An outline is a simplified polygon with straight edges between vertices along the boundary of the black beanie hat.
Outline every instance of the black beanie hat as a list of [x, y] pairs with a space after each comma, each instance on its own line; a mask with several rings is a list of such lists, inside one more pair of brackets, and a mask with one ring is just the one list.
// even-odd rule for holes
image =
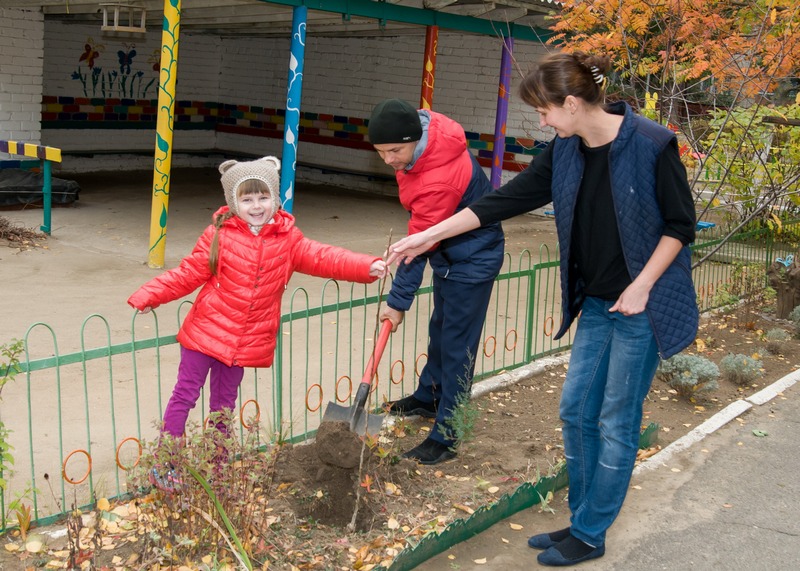
[[400, 99], [389, 99], [377, 104], [372, 113], [368, 125], [368, 134], [371, 144], [404, 143], [418, 141], [422, 136], [422, 128], [417, 110], [409, 103]]

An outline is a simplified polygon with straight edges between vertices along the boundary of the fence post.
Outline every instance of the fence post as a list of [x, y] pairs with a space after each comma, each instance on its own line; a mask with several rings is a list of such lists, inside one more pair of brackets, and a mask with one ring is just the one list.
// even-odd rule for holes
[[523, 362], [528, 364], [531, 360], [534, 352], [533, 349], [535, 343], [534, 324], [535, 320], [534, 313], [536, 309], [536, 279], [538, 271], [538, 265], [534, 264], [529, 280], [528, 297], [526, 320], [526, 342], [524, 352], [524, 357]]
[[51, 162], [48, 160], [42, 160], [43, 170], [43, 223], [40, 230], [49, 235], [51, 234], [51, 218], [52, 196]]

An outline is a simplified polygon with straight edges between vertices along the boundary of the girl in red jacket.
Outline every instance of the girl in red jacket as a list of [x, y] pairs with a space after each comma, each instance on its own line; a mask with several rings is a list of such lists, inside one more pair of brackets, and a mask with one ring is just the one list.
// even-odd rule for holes
[[369, 284], [385, 274], [386, 266], [382, 259], [307, 239], [295, 225], [294, 216], [280, 209], [279, 190], [279, 161], [273, 156], [249, 162], [225, 161], [218, 167], [227, 204], [219, 209], [189, 255], [176, 267], [147, 282], [128, 299], [129, 304], [143, 313], [201, 288], [177, 335], [181, 348], [181, 358], [175, 387], [165, 410], [162, 431], [177, 438], [183, 434], [189, 412], [195, 405], [210, 370], [210, 412], [234, 408], [245, 367], [269, 367], [272, 363], [280, 319], [282, 295], [294, 271], [316, 276]]

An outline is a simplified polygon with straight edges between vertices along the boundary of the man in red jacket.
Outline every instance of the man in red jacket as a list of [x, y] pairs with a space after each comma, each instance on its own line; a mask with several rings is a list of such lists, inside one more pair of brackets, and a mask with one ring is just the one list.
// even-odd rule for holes
[[[482, 330], [495, 279], [503, 263], [504, 235], [500, 224], [496, 223], [444, 241], [407, 265], [399, 265], [380, 320], [391, 320], [396, 331], [422, 282], [427, 261], [433, 270], [433, 309], [429, 325], [428, 359], [414, 394], [387, 404], [390, 414], [423, 416], [436, 419], [431, 435], [404, 455], [425, 464], [435, 464], [454, 457], [459, 438], [451, 419], [458, 404], [469, 393]], [[402, 99], [388, 99], [376, 106], [369, 121], [369, 139], [384, 162], [394, 169], [399, 188], [399, 199], [410, 214], [408, 234], [420, 232], [456, 213], [492, 190], [491, 184], [479, 164], [467, 148], [464, 130], [459, 124], [446, 116], [429, 110], [418, 110]]]

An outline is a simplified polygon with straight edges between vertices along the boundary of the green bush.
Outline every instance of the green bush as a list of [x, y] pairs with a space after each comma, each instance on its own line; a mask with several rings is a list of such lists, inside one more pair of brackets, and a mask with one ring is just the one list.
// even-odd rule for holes
[[800, 306], [796, 306], [790, 313], [788, 317], [792, 322], [794, 326], [795, 330], [795, 336], [800, 338]]
[[[14, 339], [10, 344], [0, 344], [0, 396], [1, 398], [3, 388], [7, 383], [12, 382], [21, 370], [19, 366], [20, 361], [19, 358], [23, 352], [24, 346], [21, 340]], [[10, 430], [5, 426], [4, 422], [0, 419], [0, 490], [5, 490], [7, 483], [5, 476], [11, 472], [11, 467], [14, 463], [13, 448], [9, 442]]]
[[717, 389], [720, 371], [716, 364], [704, 357], [681, 353], [661, 362], [656, 375], [677, 392], [679, 396], [691, 401], [695, 400], [698, 395], [702, 395]]
[[740, 386], [748, 386], [763, 375], [762, 369], [763, 365], [761, 361], [749, 356], [741, 354], [729, 354], [721, 359], [719, 369], [723, 378], [731, 382]]
[[764, 336], [764, 340], [766, 343], [766, 348], [769, 353], [776, 355], [783, 353], [786, 347], [786, 342], [791, 339], [791, 335], [783, 329], [779, 328], [775, 328], [767, 331]]

